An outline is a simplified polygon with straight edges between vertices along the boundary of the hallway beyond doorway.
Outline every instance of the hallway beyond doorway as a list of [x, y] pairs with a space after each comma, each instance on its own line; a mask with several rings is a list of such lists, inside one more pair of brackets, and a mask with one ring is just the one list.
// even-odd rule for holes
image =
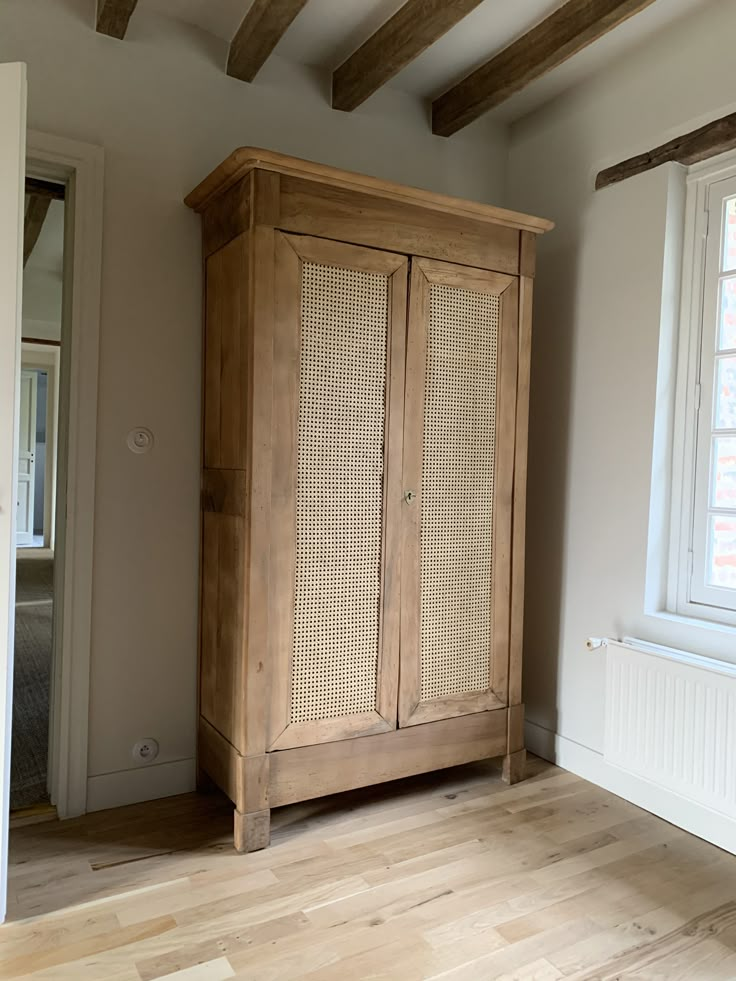
[[50, 686], [52, 654], [53, 588], [53, 559], [26, 558], [21, 555], [17, 561], [14, 689], [11, 755], [11, 810], [15, 811], [48, 801], [48, 749]]

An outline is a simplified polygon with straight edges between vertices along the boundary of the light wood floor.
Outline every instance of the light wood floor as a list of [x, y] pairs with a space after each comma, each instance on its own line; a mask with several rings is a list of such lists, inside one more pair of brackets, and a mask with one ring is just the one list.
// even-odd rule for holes
[[505, 788], [494, 764], [481, 764], [273, 812], [273, 847], [246, 857], [231, 851], [231, 806], [221, 798], [188, 796], [97, 814], [71, 822], [23, 827], [11, 833], [10, 923], [0, 929], [0, 978], [47, 978], [56, 981], [139, 981], [172, 976], [181, 981], [214, 981], [234, 977], [266, 981], [442, 978], [463, 981], [494, 979], [736, 979], [736, 859], [576, 777], [537, 760], [531, 781]]

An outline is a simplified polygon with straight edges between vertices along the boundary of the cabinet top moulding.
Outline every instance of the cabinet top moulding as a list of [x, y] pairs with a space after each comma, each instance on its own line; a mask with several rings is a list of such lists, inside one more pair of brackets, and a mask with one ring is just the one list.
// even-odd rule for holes
[[422, 206], [433, 210], [538, 234], [550, 231], [554, 226], [553, 222], [489, 205], [415, 188], [258, 148], [242, 147], [232, 153], [185, 198], [186, 205], [198, 212], [203, 212], [213, 200], [233, 186], [252, 170], [263, 170], [370, 194], [394, 201]]

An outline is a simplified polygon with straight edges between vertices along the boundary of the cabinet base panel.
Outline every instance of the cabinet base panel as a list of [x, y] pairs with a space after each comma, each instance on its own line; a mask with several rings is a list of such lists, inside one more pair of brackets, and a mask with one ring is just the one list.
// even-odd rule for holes
[[523, 779], [525, 750], [508, 754], [508, 709], [504, 708], [351, 739], [272, 752], [260, 757], [243, 757], [204, 717], [199, 720], [199, 766], [235, 803], [235, 845], [238, 850], [247, 852], [266, 847], [269, 842], [270, 808], [381, 783], [479, 760], [504, 756], [503, 779], [511, 784]]

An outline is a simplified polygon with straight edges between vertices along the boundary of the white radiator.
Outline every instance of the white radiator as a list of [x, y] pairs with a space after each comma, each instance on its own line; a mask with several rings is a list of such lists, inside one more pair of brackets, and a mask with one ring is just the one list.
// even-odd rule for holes
[[736, 665], [625, 638], [623, 642], [607, 640], [607, 689], [604, 757], [607, 762], [620, 769], [730, 817], [736, 815]]

